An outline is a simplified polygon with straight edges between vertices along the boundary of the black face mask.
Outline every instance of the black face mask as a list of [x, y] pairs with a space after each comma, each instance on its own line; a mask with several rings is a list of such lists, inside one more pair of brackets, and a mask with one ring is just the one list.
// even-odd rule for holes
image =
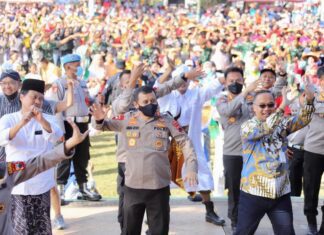
[[243, 85], [239, 83], [235, 82], [236, 83], [233, 83], [228, 86], [228, 90], [233, 94], [235, 95], [240, 94], [243, 88]]
[[138, 108], [145, 116], [150, 117], [154, 117], [155, 114], [157, 110], [158, 106], [157, 104], [150, 104], [143, 106], [139, 106], [139, 108]]
[[10, 95], [5, 95], [7, 99], [11, 101], [12, 100], [13, 100], [18, 96], [18, 92], [16, 92]]

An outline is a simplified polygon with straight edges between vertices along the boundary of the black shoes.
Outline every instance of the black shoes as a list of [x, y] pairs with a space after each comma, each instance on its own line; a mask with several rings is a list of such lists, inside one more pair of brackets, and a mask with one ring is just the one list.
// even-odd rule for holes
[[209, 201], [207, 202], [203, 202], [204, 205], [205, 203], [206, 209], [206, 222], [212, 223], [216, 225], [223, 226], [225, 224], [225, 220], [217, 215], [214, 210], [214, 206], [213, 202]]
[[188, 197], [188, 201], [189, 200], [193, 202], [201, 202], [202, 200], [202, 198], [200, 194], [194, 194], [196, 195], [191, 196], [193, 195], [188, 195], [187, 199]]
[[87, 188], [87, 184], [85, 183], [81, 184], [83, 185], [79, 185], [79, 189], [81, 194], [78, 198], [78, 199], [92, 201], [98, 201], [102, 198], [101, 195], [94, 192], [89, 191]]

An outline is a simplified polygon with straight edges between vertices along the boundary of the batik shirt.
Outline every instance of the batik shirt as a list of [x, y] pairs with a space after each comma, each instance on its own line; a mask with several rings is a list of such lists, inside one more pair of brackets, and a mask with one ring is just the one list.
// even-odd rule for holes
[[289, 134], [302, 128], [310, 122], [311, 116], [314, 111], [313, 105], [305, 105], [298, 115], [285, 118], [282, 111], [276, 112], [269, 116], [265, 122], [260, 121], [255, 117], [242, 124], [241, 130], [241, 134], [243, 149], [243, 167], [241, 181], [241, 190], [247, 193], [258, 196], [275, 199], [284, 195], [290, 192], [290, 186], [288, 170], [288, 163], [286, 159], [285, 153], [287, 149], [287, 143], [286, 138]]

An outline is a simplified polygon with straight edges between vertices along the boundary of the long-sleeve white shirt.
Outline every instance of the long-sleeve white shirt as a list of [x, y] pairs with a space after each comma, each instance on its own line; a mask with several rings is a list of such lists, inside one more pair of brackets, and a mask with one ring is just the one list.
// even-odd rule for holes
[[[0, 120], [0, 146], [4, 146], [8, 162], [13, 161], [25, 161], [44, 153], [53, 148], [54, 144], [63, 136], [62, 130], [57, 126], [55, 116], [43, 114], [43, 116], [51, 125], [52, 132], [50, 133], [43, 129], [41, 125], [34, 119], [30, 120], [25, 126], [20, 129], [15, 137], [11, 140], [9, 140], [9, 133], [10, 129], [20, 122], [22, 118], [22, 113], [20, 111], [5, 115]], [[21, 183], [14, 187], [12, 194], [19, 195], [38, 195], [46, 192], [52, 188], [55, 184], [54, 173], [54, 167], [36, 176], [25, 182]]]
[[[161, 113], [169, 111], [173, 116], [177, 116], [181, 110], [181, 115], [178, 121], [181, 126], [189, 125], [189, 130], [188, 135], [192, 142], [197, 155], [198, 161], [198, 187], [189, 187], [189, 185], [185, 184], [185, 187], [188, 192], [197, 191], [213, 190], [213, 178], [206, 159], [204, 155], [204, 152], [201, 140], [201, 124], [202, 120], [201, 114], [204, 103], [220, 93], [223, 87], [220, 83], [218, 79], [215, 79], [207, 85], [202, 87], [196, 87], [192, 89], [188, 89], [182, 96], [178, 91], [174, 90], [170, 94], [160, 98], [158, 100], [160, 111]], [[156, 86], [160, 86], [157, 83]]]

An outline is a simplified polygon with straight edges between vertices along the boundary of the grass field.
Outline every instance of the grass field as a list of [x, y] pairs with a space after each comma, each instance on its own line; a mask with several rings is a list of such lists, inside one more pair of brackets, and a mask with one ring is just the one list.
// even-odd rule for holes
[[[110, 132], [105, 132], [91, 138], [91, 146], [90, 150], [91, 154], [91, 160], [94, 165], [94, 172], [93, 174], [96, 181], [97, 188], [104, 198], [114, 198], [118, 197], [116, 189], [117, 167], [117, 163], [115, 155], [115, 150], [116, 150], [114, 133]], [[172, 196], [188, 196], [185, 192], [180, 189], [172, 189], [171, 192]], [[320, 194], [323, 199], [324, 196], [324, 179], [322, 179], [322, 185]], [[211, 155], [214, 156], [213, 145], [212, 143], [212, 151]]]

